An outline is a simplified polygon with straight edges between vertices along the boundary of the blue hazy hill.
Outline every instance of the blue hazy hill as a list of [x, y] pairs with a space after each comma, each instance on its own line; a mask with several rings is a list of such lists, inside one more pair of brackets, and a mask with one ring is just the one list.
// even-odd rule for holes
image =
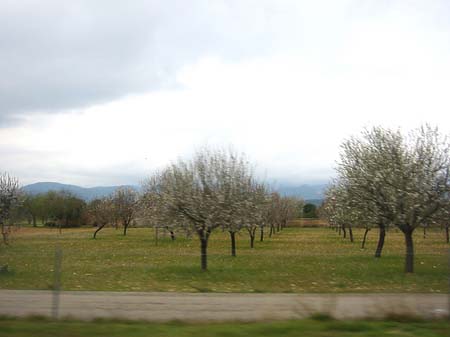
[[64, 184], [55, 182], [40, 182], [28, 185], [27, 185], [22, 188], [25, 193], [34, 194], [38, 194], [45, 193], [49, 191], [67, 191], [84, 200], [88, 201], [110, 195], [119, 188], [124, 187], [129, 187], [133, 188], [137, 190], [140, 189], [136, 186], [131, 185], [111, 186], [102, 186], [86, 188], [75, 185]]
[[[124, 187], [129, 187], [139, 191], [141, 187], [134, 185], [106, 186], [89, 187], [89, 188], [79, 186], [54, 182], [39, 182], [24, 186], [23, 189], [26, 193], [33, 194], [38, 194], [45, 193], [49, 191], [67, 191], [72, 193], [82, 199], [88, 201], [110, 195], [119, 188]], [[288, 184], [283, 184], [273, 187], [274, 190], [285, 196], [294, 196], [302, 198], [307, 201], [318, 205], [322, 202], [324, 195], [324, 191], [327, 185], [325, 184], [304, 184], [300, 185]]]

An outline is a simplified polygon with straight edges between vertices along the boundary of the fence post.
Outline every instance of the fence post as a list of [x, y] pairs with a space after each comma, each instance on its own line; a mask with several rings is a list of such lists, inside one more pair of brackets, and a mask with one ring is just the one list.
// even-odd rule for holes
[[52, 318], [56, 320], [57, 319], [59, 318], [59, 309], [61, 281], [61, 273], [62, 255], [62, 251], [61, 249], [58, 245], [55, 250], [54, 271], [53, 289], [52, 304]]

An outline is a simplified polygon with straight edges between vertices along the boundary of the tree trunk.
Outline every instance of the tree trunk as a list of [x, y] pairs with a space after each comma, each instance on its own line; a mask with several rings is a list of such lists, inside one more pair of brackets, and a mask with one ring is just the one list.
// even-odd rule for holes
[[424, 226], [423, 229], [423, 237], [425, 240], [426, 236], [426, 226]]
[[345, 227], [346, 226], [342, 226], [343, 236], [344, 240], [346, 238], [346, 234], [347, 234]]
[[200, 238], [201, 246], [201, 269], [204, 271], [208, 270], [207, 269], [207, 247], [208, 239], [203, 237]]
[[404, 232], [405, 237], [406, 249], [405, 268], [405, 272], [408, 273], [413, 273], [414, 271], [414, 251], [413, 242], [412, 231], [408, 230]]
[[448, 223], [445, 227], [446, 237], [446, 243], [450, 243], [450, 236], [449, 231], [449, 227]]
[[352, 242], [353, 244], [354, 240], [353, 233], [352, 228], [353, 227], [349, 227], [349, 234], [350, 242]]
[[273, 231], [274, 227], [271, 223], [270, 228], [269, 235], [269, 239], [272, 235], [274, 231], [274, 229]]
[[386, 230], [384, 226], [379, 226], [379, 237], [377, 247], [376, 249], [375, 256], [377, 258], [381, 257], [382, 249], [383, 249], [386, 232]]
[[233, 231], [229, 231], [231, 240], [231, 256], [235, 257], [236, 255], [236, 247], [235, 232]]
[[277, 223], [276, 227], [276, 231], [279, 232], [280, 230], [280, 223]]
[[3, 241], [4, 244], [7, 245], [8, 245], [8, 237], [7, 233], [2, 231]]
[[129, 225], [128, 223], [124, 223], [124, 229], [123, 234], [125, 237], [127, 233], [127, 229]]
[[34, 214], [32, 217], [32, 221], [33, 227], [37, 227], [36, 218], [36, 217]]
[[190, 230], [186, 228], [185, 230], [186, 238], [186, 239], [190, 239], [191, 238], [191, 234]]
[[263, 242], [264, 238], [264, 227], [261, 227], [260, 230], [260, 242]]
[[252, 234], [250, 234], [250, 248], [254, 248], [254, 241], [255, 237], [254, 233]]
[[361, 248], [364, 249], [365, 247], [366, 240], [368, 233], [370, 230], [370, 228], [366, 228], [365, 231], [363, 238], [362, 245], [361, 243]]
[[96, 236], [98, 232], [106, 226], [106, 224], [102, 224], [104, 225], [100, 225], [94, 233], [93, 238], [94, 239], [96, 239]]
[[3, 239], [3, 243], [6, 245], [8, 245], [8, 232], [4, 223], [2, 221], [1, 226], [1, 230]]
[[172, 241], [175, 241], [175, 236], [174, 231], [170, 230], [170, 236]]

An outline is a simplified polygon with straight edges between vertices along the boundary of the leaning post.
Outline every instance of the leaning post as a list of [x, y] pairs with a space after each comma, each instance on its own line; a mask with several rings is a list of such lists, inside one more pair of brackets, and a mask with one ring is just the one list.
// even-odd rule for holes
[[61, 286], [61, 276], [62, 254], [61, 246], [57, 246], [55, 250], [54, 271], [53, 289], [52, 304], [52, 318], [56, 320], [59, 318], [60, 292]]

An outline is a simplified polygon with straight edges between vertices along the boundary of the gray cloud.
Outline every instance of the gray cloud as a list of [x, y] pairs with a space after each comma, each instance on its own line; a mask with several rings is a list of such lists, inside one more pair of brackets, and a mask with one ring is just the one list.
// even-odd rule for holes
[[135, 0], [131, 1], [99, 0], [95, 1], [83, 0], [64, 1], [54, 0], [2, 0], [0, 7], [0, 127], [12, 122], [22, 115], [37, 111], [50, 112], [72, 109], [112, 100], [126, 95], [175, 86], [174, 77], [180, 68], [208, 55], [217, 56], [229, 60], [240, 60], [247, 57], [263, 57], [264, 54], [303, 48], [315, 59], [333, 58], [332, 48], [338, 48], [353, 19], [373, 18], [393, 10], [407, 17], [411, 13], [420, 18], [423, 12], [424, 22], [442, 27], [443, 32], [448, 30], [449, 3], [444, 0], [430, 1], [431, 6], [416, 0], [409, 5], [401, 1], [355, 0], [325, 1], [217, 0], [213, 1], [203, 0]]
[[[281, 182], [322, 180], [332, 174], [332, 162], [341, 138], [357, 132], [361, 127], [374, 124], [411, 127], [426, 121], [448, 127], [448, 80], [450, 76], [450, 2], [446, 0], [396, 0], [244, 0], [134, 0], [127, 2], [110, 0], [32, 1], [0, 0], [0, 154], [2, 170], [13, 172], [25, 183], [40, 180], [50, 180], [89, 185], [135, 183], [150, 170], [203, 141], [233, 143], [260, 161], [260, 166], [268, 169], [267, 177]], [[179, 86], [175, 79], [183, 66], [189, 66], [208, 55], [216, 58], [189, 68], [181, 80], [192, 90], [171, 90], [164, 95], [149, 95], [112, 102], [123, 96]], [[78, 110], [101, 102], [111, 102], [106, 108]], [[62, 116], [47, 115], [62, 111]]]
[[[120, 97], [125, 95], [174, 85], [174, 75], [182, 66], [193, 62], [203, 55], [217, 55], [230, 59], [234, 59], [271, 52], [283, 41], [281, 26], [286, 26], [286, 12], [289, 13], [289, 6], [284, 6], [282, 12], [260, 2], [220, 1], [84, 1], [1, 1], [0, 9], [0, 126], [23, 114], [38, 111], [50, 112], [86, 106]], [[292, 17], [291, 26], [295, 28], [295, 21]]]

